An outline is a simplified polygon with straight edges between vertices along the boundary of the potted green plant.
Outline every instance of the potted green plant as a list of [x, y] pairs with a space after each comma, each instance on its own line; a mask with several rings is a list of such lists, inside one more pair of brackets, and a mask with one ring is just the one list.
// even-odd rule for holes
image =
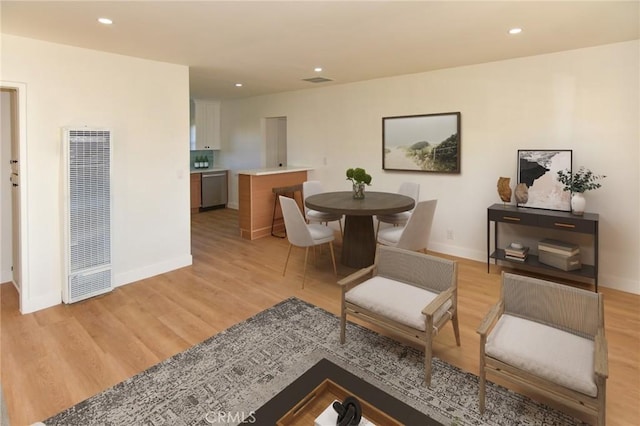
[[353, 197], [356, 199], [364, 199], [364, 191], [365, 185], [370, 185], [372, 178], [363, 168], [348, 168], [346, 174], [347, 180], [350, 180], [353, 184]]
[[570, 191], [572, 194], [571, 201], [572, 213], [576, 215], [583, 215], [586, 205], [586, 201], [583, 194], [587, 191], [596, 189], [601, 187], [599, 180], [606, 178], [606, 175], [598, 175], [587, 169], [582, 165], [577, 172], [573, 173], [568, 170], [561, 170], [557, 172], [558, 177], [558, 181], [564, 185], [563, 191]]

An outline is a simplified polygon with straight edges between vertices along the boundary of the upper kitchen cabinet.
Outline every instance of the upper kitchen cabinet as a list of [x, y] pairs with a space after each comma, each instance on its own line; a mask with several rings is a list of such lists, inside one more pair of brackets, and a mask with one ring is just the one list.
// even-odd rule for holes
[[217, 101], [208, 100], [192, 99], [190, 107], [191, 125], [191, 150], [221, 150], [220, 131], [220, 103]]

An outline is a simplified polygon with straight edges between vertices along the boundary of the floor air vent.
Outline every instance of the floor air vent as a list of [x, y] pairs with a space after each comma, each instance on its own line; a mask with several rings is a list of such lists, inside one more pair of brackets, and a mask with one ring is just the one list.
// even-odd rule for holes
[[63, 129], [63, 138], [65, 186], [65, 193], [63, 203], [65, 207], [65, 283], [63, 287], [62, 298], [65, 303], [72, 303], [112, 290], [111, 245], [111, 136], [109, 130]]

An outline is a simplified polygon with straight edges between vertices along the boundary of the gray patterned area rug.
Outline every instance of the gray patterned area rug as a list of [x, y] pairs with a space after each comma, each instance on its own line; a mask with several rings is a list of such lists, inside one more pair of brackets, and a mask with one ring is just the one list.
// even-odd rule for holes
[[[241, 421], [240, 414], [248, 416], [323, 358], [327, 359], [445, 425], [569, 425], [581, 422], [490, 382], [487, 391], [487, 411], [481, 416], [478, 410], [478, 377], [462, 371], [438, 359], [433, 359], [433, 376], [431, 389], [423, 385], [423, 353], [355, 324], [348, 324], [346, 344], [339, 345], [339, 319], [333, 314], [295, 298], [290, 298], [127, 380], [44, 421], [45, 425], [128, 425], [163, 426], [235, 424]], [[227, 418], [219, 413], [236, 413]]]

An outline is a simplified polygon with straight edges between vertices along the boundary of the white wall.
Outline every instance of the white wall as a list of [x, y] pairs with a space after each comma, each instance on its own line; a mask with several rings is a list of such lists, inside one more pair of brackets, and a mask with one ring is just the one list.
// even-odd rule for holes
[[26, 242], [29, 261], [28, 269], [29, 283], [23, 283], [23, 313], [60, 303], [63, 278], [61, 180], [61, 128], [69, 125], [111, 128], [113, 144], [113, 268], [117, 286], [191, 264], [190, 245], [189, 182], [189, 92], [188, 67], [145, 60], [28, 39], [2, 34], [2, 80], [27, 83], [27, 120], [26, 161], [21, 170], [23, 189], [27, 191], [27, 214], [28, 238]]
[[[463, 257], [486, 261], [486, 207], [500, 201], [495, 188], [499, 176], [509, 176], [516, 182], [517, 149], [572, 149], [574, 168], [584, 165], [599, 174], [607, 175], [602, 188], [587, 194], [589, 211], [600, 213], [600, 285], [640, 294], [640, 228], [639, 41], [634, 41], [571, 51], [301, 91], [222, 102], [222, 147], [220, 162], [231, 169], [230, 206], [237, 206], [237, 170], [264, 167], [264, 145], [260, 124], [263, 117], [286, 116], [288, 124], [288, 164], [315, 166], [310, 177], [320, 179], [328, 190], [346, 190], [350, 187], [343, 177], [347, 167], [364, 166], [373, 178], [371, 190], [396, 191], [402, 181], [412, 180], [421, 183], [421, 199], [437, 198], [439, 202], [433, 228], [430, 249]], [[454, 175], [382, 171], [381, 117], [461, 111], [461, 174]], [[453, 230], [454, 240], [446, 239], [447, 229]]]

